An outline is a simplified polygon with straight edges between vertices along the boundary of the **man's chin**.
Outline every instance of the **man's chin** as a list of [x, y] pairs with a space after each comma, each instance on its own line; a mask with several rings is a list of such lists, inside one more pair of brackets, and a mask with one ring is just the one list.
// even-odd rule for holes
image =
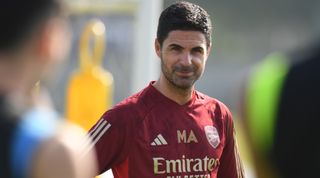
[[194, 81], [185, 81], [182, 80], [174, 82], [174, 85], [178, 88], [184, 90], [189, 90], [193, 87], [194, 83]]

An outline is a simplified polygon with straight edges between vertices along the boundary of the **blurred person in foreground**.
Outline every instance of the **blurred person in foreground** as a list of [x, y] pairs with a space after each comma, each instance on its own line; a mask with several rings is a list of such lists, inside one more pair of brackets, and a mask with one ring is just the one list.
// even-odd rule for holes
[[1, 24], [0, 35], [0, 145], [0, 178], [7, 178], [86, 178], [93, 177], [95, 173], [95, 158], [92, 152], [85, 153], [81, 146], [86, 140], [81, 130], [77, 127], [69, 123], [64, 123], [51, 107], [48, 101], [41, 92], [34, 90], [36, 82], [40, 80], [44, 81], [52, 71], [56, 64], [66, 56], [69, 46], [69, 30], [62, 3], [57, 0], [2, 0], [0, 6], [0, 20]]
[[276, 53], [269, 56], [258, 65], [249, 76], [247, 81], [243, 103], [243, 117], [249, 140], [252, 149], [254, 161], [258, 178], [302, 178], [319, 177], [320, 163], [319, 165], [320, 153], [319, 131], [320, 119], [320, 111], [318, 103], [320, 99], [320, 41], [316, 42], [287, 53]]
[[121, 102], [105, 113], [99, 121], [92, 128], [90, 132], [98, 158], [100, 174], [112, 167], [114, 176], [118, 178], [165, 177], [169, 178], [174, 177], [189, 178], [193, 177], [230, 178], [242, 178], [243, 174], [234, 135], [234, 127], [231, 113], [223, 103], [200, 92], [195, 89], [195, 82], [200, 78], [204, 71], [206, 62], [212, 46], [211, 39], [212, 30], [211, 21], [207, 12], [196, 4], [180, 1], [165, 9], [159, 19], [157, 37], [155, 41], [155, 51], [161, 61], [161, 71], [160, 78], [156, 81], [151, 81], [146, 88]]

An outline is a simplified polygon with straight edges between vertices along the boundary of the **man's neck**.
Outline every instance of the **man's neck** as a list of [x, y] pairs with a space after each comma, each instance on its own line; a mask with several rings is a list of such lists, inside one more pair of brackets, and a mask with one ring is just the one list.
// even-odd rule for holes
[[182, 89], [175, 86], [170, 83], [170, 82], [159, 79], [159, 80], [154, 83], [153, 84], [154, 87], [161, 93], [165, 96], [174, 101], [180, 105], [183, 105], [190, 101], [192, 98], [192, 94], [194, 87], [192, 87], [189, 89]]
[[18, 111], [14, 111], [19, 113], [23, 111], [33, 103], [33, 97], [31, 93], [32, 91], [33, 86], [29, 83], [32, 83], [26, 79], [28, 79], [27, 74], [21, 71], [24, 70], [18, 67], [15, 68], [11, 65], [2, 63], [0, 66], [0, 92], [3, 96], [4, 94], [13, 108], [14, 109]]

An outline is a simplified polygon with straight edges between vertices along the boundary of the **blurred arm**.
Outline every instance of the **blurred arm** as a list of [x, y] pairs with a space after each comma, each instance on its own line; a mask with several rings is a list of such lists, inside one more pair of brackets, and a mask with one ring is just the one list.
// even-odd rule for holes
[[79, 131], [80, 130], [73, 126], [64, 126], [59, 132], [59, 133], [52, 138], [44, 142], [40, 147], [39, 151], [36, 153], [31, 172], [31, 177], [36, 178], [93, 178], [96, 174], [96, 160], [93, 152], [91, 151], [84, 153], [85, 148], [84, 146], [87, 140], [84, 139], [84, 134]]

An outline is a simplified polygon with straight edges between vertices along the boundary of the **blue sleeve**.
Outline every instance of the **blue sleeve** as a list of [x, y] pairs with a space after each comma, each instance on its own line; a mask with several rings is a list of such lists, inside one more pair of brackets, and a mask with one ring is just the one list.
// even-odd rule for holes
[[36, 152], [39, 148], [42, 141], [52, 136], [56, 128], [57, 122], [56, 118], [57, 114], [49, 110], [45, 110], [38, 108], [34, 108], [25, 114], [22, 119], [21, 123], [20, 123], [14, 136], [12, 148], [11, 163], [12, 170], [14, 177], [18, 178], [22, 178], [29, 177], [29, 173], [33, 161], [33, 157]]

